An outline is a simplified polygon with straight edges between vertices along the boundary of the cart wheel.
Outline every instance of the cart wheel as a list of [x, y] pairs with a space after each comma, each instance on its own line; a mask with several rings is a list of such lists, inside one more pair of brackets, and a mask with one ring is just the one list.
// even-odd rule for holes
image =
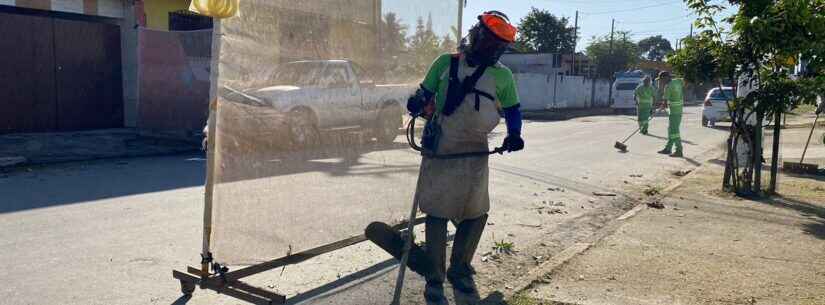
[[181, 286], [181, 291], [184, 295], [189, 296], [193, 294], [196, 287], [195, 283], [193, 283], [186, 281], [180, 280]]

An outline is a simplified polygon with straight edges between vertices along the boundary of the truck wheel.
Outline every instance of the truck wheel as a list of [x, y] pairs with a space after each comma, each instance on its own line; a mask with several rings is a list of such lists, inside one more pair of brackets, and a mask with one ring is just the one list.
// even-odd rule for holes
[[403, 125], [401, 114], [397, 110], [390, 106], [391, 107], [384, 107], [380, 112], [373, 132], [376, 139], [379, 143], [384, 144], [392, 143], [397, 136], [399, 128]]
[[313, 119], [313, 115], [309, 112], [305, 110], [292, 110], [289, 115], [289, 129], [292, 142], [294, 148], [304, 148], [317, 146], [320, 142], [320, 134], [317, 127]]

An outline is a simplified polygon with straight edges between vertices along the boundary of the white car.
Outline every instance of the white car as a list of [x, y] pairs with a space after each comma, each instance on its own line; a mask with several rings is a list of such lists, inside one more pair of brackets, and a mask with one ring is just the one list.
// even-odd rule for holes
[[635, 94], [635, 90], [641, 83], [641, 79], [631, 78], [625, 78], [623, 79], [617, 79], [613, 85], [613, 101], [612, 108], [618, 112], [635, 113], [636, 109]]
[[734, 91], [732, 87], [723, 87], [719, 88], [718, 87], [712, 89], [708, 92], [703, 104], [701, 115], [702, 126], [713, 127], [717, 121], [730, 121], [730, 115], [728, 107], [728, 102], [734, 98]]

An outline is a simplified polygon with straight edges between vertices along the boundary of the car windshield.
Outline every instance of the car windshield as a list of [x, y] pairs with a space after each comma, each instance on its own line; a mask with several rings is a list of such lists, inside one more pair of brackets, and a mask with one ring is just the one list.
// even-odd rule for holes
[[718, 89], [714, 89], [711, 93], [710, 99], [718, 99], [723, 100], [730, 99], [734, 97], [734, 93], [732, 89], [724, 89], [720, 90]]
[[620, 91], [622, 91], [635, 90], [638, 86], [640, 84], [636, 83], [618, 83], [616, 89]]
[[274, 73], [269, 84], [271, 86], [279, 86], [283, 85], [304, 87], [317, 85], [318, 80], [324, 67], [322, 63], [318, 62], [297, 62], [293, 63], [289, 63], [279, 66]]

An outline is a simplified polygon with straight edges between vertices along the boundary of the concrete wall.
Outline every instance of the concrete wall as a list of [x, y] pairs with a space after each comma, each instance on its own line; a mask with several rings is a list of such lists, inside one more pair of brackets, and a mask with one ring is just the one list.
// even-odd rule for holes
[[608, 80], [594, 80], [579, 76], [552, 75], [532, 73], [514, 73], [518, 88], [521, 104], [524, 110], [540, 110], [558, 108], [574, 108], [605, 107], [609, 106], [609, 92], [610, 84]]

